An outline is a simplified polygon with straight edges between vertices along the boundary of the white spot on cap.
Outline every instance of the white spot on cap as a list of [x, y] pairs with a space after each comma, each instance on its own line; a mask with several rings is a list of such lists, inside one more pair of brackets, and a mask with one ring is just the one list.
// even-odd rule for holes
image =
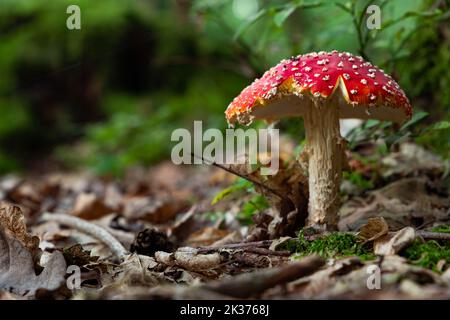
[[304, 68], [304, 70], [308, 72], [312, 70], [312, 68], [307, 66], [307, 67]]
[[342, 61], [340, 61], [337, 66], [340, 68], [342, 68], [344, 65]]
[[370, 73], [366, 75], [371, 78], [375, 78], [375, 74], [374, 73]]
[[365, 79], [361, 79], [360, 82], [365, 85], [367, 84], [367, 80]]
[[319, 77], [321, 75], [319, 73], [315, 73], [314, 76], [315, 77]]
[[357, 65], [353, 64], [352, 67], [353, 69], [357, 69], [359, 67]]
[[350, 79], [350, 75], [346, 73], [343, 74], [344, 79], [349, 80]]
[[328, 70], [328, 68], [327, 67], [323, 67], [322, 70], [322, 72], [327, 72]]
[[351, 91], [350, 89], [350, 93], [354, 95], [357, 94], [358, 91], [356, 89], [352, 89]]
[[330, 77], [329, 75], [325, 75], [322, 79], [322, 80], [327, 81], [331, 78]]

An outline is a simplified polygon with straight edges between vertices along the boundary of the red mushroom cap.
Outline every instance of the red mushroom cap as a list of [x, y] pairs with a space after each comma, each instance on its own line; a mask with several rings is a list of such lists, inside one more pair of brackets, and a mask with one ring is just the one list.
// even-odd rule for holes
[[[401, 122], [411, 117], [412, 113], [412, 108], [408, 99], [403, 91], [396, 82], [382, 70], [361, 58], [346, 52], [331, 51], [327, 52], [310, 53], [283, 60], [246, 88], [234, 99], [225, 112], [228, 122], [249, 123], [254, 118], [272, 119], [285, 115], [297, 115], [302, 113], [303, 104], [321, 100], [325, 102], [332, 99], [330, 98], [338, 95], [337, 103], [330, 103], [330, 107], [339, 106], [339, 117], [344, 118], [371, 118]], [[267, 108], [272, 105], [271, 110], [261, 110]], [[311, 99], [300, 99], [306, 96]], [[281, 103], [282, 99], [289, 100]], [[336, 91], [342, 93], [336, 95]]]

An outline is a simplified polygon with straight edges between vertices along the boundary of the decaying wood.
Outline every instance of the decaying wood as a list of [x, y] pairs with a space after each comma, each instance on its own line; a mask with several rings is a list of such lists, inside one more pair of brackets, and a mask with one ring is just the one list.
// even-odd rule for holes
[[203, 286], [205, 288], [218, 293], [237, 298], [247, 298], [259, 294], [268, 289], [275, 286], [284, 284], [310, 274], [317, 270], [326, 262], [318, 256], [310, 256], [299, 261], [288, 264], [282, 267], [266, 269], [239, 275], [225, 280], [209, 283]]
[[248, 248], [253, 247], [251, 248], [262, 247], [268, 247], [272, 244], [273, 240], [261, 240], [263, 241], [247, 242], [235, 243], [222, 245], [220, 246], [210, 246], [198, 248], [198, 252], [200, 253], [214, 251], [222, 249], [239, 249]]
[[419, 236], [424, 239], [429, 240], [445, 240], [450, 241], [450, 233], [431, 232], [427, 231], [419, 230], [420, 231], [416, 231], [416, 235]]

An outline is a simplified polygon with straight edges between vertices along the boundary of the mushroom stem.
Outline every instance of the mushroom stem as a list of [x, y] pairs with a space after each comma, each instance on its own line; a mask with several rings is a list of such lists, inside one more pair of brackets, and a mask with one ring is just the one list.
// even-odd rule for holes
[[345, 147], [345, 140], [340, 136], [339, 115], [339, 109], [319, 102], [316, 102], [307, 112], [304, 117], [304, 121], [306, 137], [306, 150], [309, 162], [308, 168], [309, 176], [309, 215], [306, 224], [309, 226], [314, 226], [323, 229], [332, 230], [336, 229], [338, 217], [338, 211], [340, 204], [339, 190], [342, 172], [342, 166]]

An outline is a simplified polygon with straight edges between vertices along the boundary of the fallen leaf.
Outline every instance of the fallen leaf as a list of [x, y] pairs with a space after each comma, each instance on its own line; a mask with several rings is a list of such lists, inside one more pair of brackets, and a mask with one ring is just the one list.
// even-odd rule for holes
[[43, 271], [37, 276], [34, 267], [33, 259], [29, 250], [18, 240], [9, 236], [0, 229], [0, 289], [7, 289], [16, 294], [27, 296], [32, 296], [38, 289], [43, 288], [49, 290], [53, 290], [59, 287], [64, 281], [64, 277], [66, 273], [66, 263], [63, 256], [60, 252], [56, 251], [51, 255], [44, 267]]
[[408, 226], [413, 226], [417, 227], [430, 222], [444, 221], [449, 218], [450, 200], [449, 196], [440, 192], [438, 184], [434, 183], [424, 176], [423, 178], [408, 178], [397, 180], [379, 189], [369, 192], [368, 196], [364, 197], [356, 197], [351, 200], [344, 203], [339, 212], [340, 220], [338, 226], [341, 231], [357, 230], [372, 217], [383, 217], [393, 230]]
[[212, 244], [217, 241], [222, 239], [228, 235], [230, 231], [207, 226], [197, 231], [192, 233], [185, 241], [185, 243], [192, 247], [203, 246], [207, 246]]
[[23, 246], [34, 253], [38, 249], [39, 243], [39, 238], [28, 233], [26, 225], [25, 218], [22, 211], [19, 206], [11, 205], [3, 205], [0, 209], [0, 230], [2, 226], [6, 233], [15, 238], [21, 242]]
[[388, 225], [383, 217], [377, 217], [373, 218], [370, 218], [368, 222], [363, 226], [361, 228], [358, 234], [358, 236], [365, 240], [367, 242], [375, 240], [388, 233], [389, 229]]
[[81, 193], [77, 196], [72, 214], [80, 218], [88, 220], [98, 219], [99, 218], [113, 212], [111, 208], [107, 206], [101, 197], [94, 193]]
[[187, 201], [180, 199], [174, 199], [166, 195], [166, 196], [155, 197], [141, 196], [128, 197], [124, 199], [124, 206], [123, 215], [127, 218], [135, 220], [143, 220], [151, 223], [160, 224], [165, 223], [173, 219], [176, 215], [184, 210], [187, 205]]
[[384, 255], [382, 256], [390, 255], [394, 255], [413, 242], [416, 236], [415, 231], [412, 227], [406, 227], [396, 232], [392, 232], [385, 235], [380, 238], [376, 239], [374, 243], [374, 253], [377, 255]]
[[90, 251], [86, 250], [84, 250], [82, 246], [80, 244], [76, 244], [66, 249], [64, 249], [63, 254], [65, 259], [68, 264], [68, 265], [72, 265], [83, 266], [88, 264], [92, 262], [97, 262], [99, 258], [98, 256], [91, 256]]

